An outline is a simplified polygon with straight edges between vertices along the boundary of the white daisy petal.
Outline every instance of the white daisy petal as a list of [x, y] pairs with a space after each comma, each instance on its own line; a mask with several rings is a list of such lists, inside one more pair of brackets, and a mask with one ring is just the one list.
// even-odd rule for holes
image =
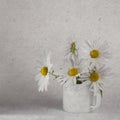
[[92, 82], [89, 88], [89, 90], [93, 92], [94, 91], [94, 87]]
[[92, 49], [93, 49], [93, 47], [89, 41], [85, 41], [89, 48]]
[[100, 89], [98, 90], [103, 90], [102, 86], [103, 85], [99, 82], [96, 83], [97, 87], [98, 88]]
[[68, 81], [64, 84], [66, 86], [64, 87], [69, 87], [71, 84], [71, 80], [66, 80]]
[[40, 74], [37, 74], [35, 78], [36, 81], [40, 80], [41, 78]]
[[94, 89], [94, 95], [95, 97], [98, 91], [97, 84], [95, 83], [93, 83]]

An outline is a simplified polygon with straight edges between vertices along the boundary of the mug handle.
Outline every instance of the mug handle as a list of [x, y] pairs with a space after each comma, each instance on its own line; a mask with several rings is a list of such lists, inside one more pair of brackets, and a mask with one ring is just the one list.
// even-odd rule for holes
[[101, 105], [101, 97], [102, 97], [100, 93], [101, 92], [96, 92], [98, 93], [94, 96], [95, 104], [96, 105], [91, 105], [90, 108], [91, 110], [95, 110], [97, 108]]

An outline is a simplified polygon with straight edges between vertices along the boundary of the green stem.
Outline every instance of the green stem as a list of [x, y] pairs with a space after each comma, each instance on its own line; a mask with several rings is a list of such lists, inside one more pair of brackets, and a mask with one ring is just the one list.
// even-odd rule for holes
[[60, 75], [56, 75], [54, 72], [54, 71], [48, 73], [50, 74], [56, 78], [60, 77], [58, 76]]

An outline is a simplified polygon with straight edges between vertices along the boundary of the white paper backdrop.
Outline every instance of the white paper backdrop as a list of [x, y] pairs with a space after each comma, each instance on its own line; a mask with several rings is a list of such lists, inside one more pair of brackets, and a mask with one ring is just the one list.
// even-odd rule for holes
[[[62, 87], [55, 81], [50, 80], [52, 82], [49, 87], [49, 91], [45, 93], [38, 93], [37, 88], [37, 84], [34, 79], [35, 70], [36, 62], [35, 62], [38, 58], [42, 59], [41, 54], [44, 50], [51, 50], [53, 53], [53, 57], [52, 59], [55, 66], [60, 65], [63, 58], [64, 48], [66, 45], [67, 39], [73, 36], [82, 43], [86, 40], [96, 39], [100, 38], [104, 40], [108, 40], [111, 44], [111, 49], [113, 53], [113, 57], [110, 64], [114, 72], [114, 77], [112, 81], [108, 81], [108, 85], [106, 86], [103, 101], [103, 103], [99, 112], [106, 113], [116, 113], [120, 112], [120, 54], [120, 0], [0, 0], [0, 105], [2, 108], [0, 111], [2, 113], [10, 113], [9, 107], [15, 108], [15, 110], [18, 108], [24, 108], [24, 105], [26, 105], [25, 109], [30, 109], [31, 107], [36, 110], [40, 108], [45, 107], [45, 111], [47, 108], [54, 108], [62, 111]], [[8, 106], [8, 111], [4, 108]]]

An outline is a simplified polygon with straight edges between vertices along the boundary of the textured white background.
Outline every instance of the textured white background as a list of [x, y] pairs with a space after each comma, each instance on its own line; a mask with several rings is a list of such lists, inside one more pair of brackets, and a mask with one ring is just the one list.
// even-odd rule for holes
[[[120, 108], [120, 57], [120, 0], [0, 0], [0, 114], [28, 114], [37, 113], [44, 117], [40, 119], [50, 118], [48, 119], [54, 119], [54, 116], [57, 115], [63, 116], [64, 119], [68, 119], [74, 117], [81, 117], [82, 120], [90, 118], [93, 119], [93, 118], [104, 119], [118, 120], [119, 116]], [[34, 80], [35, 69], [36, 63], [36, 59], [41, 59], [41, 53], [45, 50], [51, 50], [53, 53], [53, 61], [56, 69], [57, 64], [60, 65], [63, 58], [64, 48], [66, 45], [66, 39], [70, 38], [71, 36], [75, 36], [82, 44], [85, 40], [89, 40], [100, 38], [104, 40], [108, 40], [111, 44], [111, 49], [113, 53], [113, 57], [110, 64], [114, 72], [114, 78], [110, 81], [108, 81], [108, 84], [105, 89], [103, 101], [101, 108], [96, 113], [88, 114], [74, 115], [62, 112], [62, 87], [54, 81], [51, 80], [52, 83], [49, 87], [49, 91], [45, 93], [38, 93], [37, 88], [37, 84]], [[34, 116], [34, 119], [38, 119], [38, 116]], [[5, 119], [4, 115], [2, 119]], [[18, 118], [14, 116], [14, 119]]]

